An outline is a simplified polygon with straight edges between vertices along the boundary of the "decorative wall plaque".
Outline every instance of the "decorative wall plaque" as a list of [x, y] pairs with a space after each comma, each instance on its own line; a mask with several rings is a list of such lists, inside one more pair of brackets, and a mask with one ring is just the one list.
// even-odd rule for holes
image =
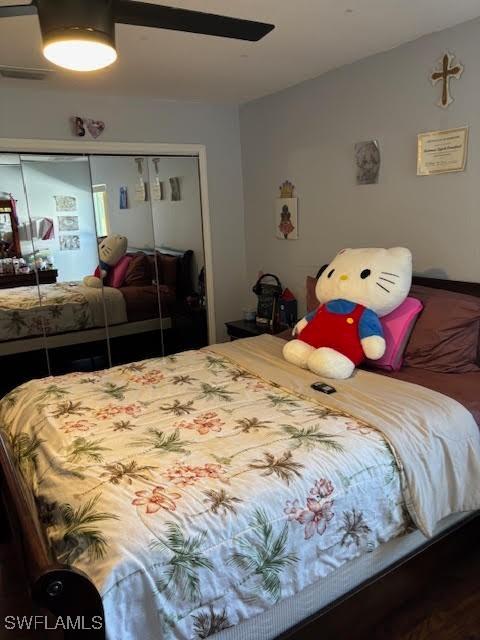
[[468, 142], [468, 127], [462, 127], [462, 128], [422, 133], [418, 135], [417, 154], [417, 175], [429, 175], [442, 173], [463, 171], [466, 165]]
[[445, 52], [441, 59], [438, 62], [439, 69], [435, 69], [431, 74], [430, 78], [433, 85], [435, 85], [440, 82], [442, 83], [442, 90], [441, 97], [437, 104], [443, 108], [447, 108], [454, 100], [450, 92], [450, 81], [452, 78], [459, 79], [463, 73], [464, 67], [460, 62], [454, 63], [455, 55], [448, 52]]
[[298, 239], [298, 212], [297, 214], [298, 205], [297, 198], [293, 196], [294, 192], [294, 186], [290, 181], [285, 181], [280, 187], [280, 197], [275, 200], [275, 232], [277, 238], [287, 240], [294, 240]]

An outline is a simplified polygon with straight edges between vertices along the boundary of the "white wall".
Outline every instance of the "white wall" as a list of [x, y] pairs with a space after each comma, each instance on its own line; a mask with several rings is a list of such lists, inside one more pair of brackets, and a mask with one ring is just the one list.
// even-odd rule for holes
[[245, 236], [244, 225], [238, 107], [157, 100], [142, 98], [132, 98], [93, 96], [85, 93], [67, 93], [38, 90], [0, 88], [0, 137], [71, 139], [69, 118], [75, 114], [104, 120], [107, 127], [100, 140], [134, 142], [197, 143], [206, 145], [215, 281], [215, 298], [217, 322], [217, 338], [225, 335], [223, 322], [240, 317], [244, 293], [246, 289]]
[[[480, 85], [477, 68], [480, 60], [480, 21], [476, 20], [345, 67], [287, 90], [243, 106], [240, 113], [242, 141], [248, 275], [251, 282], [259, 269], [276, 273], [303, 301], [305, 276], [313, 273], [345, 246], [382, 246], [405, 245], [411, 248], [417, 272], [457, 279], [480, 281]], [[416, 177], [416, 137], [418, 132], [456, 127], [470, 124], [469, 162], [465, 172], [428, 177]], [[299, 241], [283, 241], [275, 238], [273, 223], [273, 200], [278, 194], [278, 187], [287, 178], [295, 184], [299, 200]], [[451, 81], [455, 102], [446, 111], [436, 106], [441, 87], [431, 87], [429, 76], [434, 63], [448, 48], [466, 65], [463, 78]], [[355, 142], [374, 138], [380, 141], [382, 161], [379, 185], [356, 186], [353, 147]]]

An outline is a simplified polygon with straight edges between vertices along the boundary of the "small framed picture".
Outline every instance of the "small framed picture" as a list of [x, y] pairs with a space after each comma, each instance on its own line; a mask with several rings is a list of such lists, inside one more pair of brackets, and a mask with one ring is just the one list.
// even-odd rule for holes
[[380, 151], [377, 139], [368, 141], [360, 142], [355, 144], [356, 179], [357, 185], [363, 185], [376, 184], [378, 183], [380, 167]]
[[78, 216], [58, 216], [59, 228], [60, 231], [79, 231], [79, 220]]
[[297, 198], [278, 198], [275, 202], [275, 233], [277, 238], [285, 240], [294, 240], [298, 239], [298, 217], [297, 206], [298, 208]]
[[64, 234], [59, 236], [60, 251], [75, 251], [80, 249], [80, 235], [68, 235]]
[[76, 197], [72, 196], [59, 195], [54, 197], [56, 205], [56, 212], [68, 212], [77, 210], [77, 201]]

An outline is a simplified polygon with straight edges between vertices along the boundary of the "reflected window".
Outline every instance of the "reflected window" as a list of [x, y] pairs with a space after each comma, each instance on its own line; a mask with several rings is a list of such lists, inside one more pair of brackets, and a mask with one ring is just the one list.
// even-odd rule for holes
[[102, 237], [107, 236], [110, 232], [108, 205], [108, 198], [107, 189], [105, 184], [97, 184], [92, 186], [95, 215], [96, 228], [98, 237]]

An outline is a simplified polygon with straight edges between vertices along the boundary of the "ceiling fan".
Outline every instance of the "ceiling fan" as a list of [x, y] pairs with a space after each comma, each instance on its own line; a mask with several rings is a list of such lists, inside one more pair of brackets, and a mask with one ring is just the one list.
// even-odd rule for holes
[[93, 71], [107, 66], [113, 63], [117, 57], [115, 46], [115, 24], [119, 23], [252, 41], [258, 41], [275, 28], [270, 24], [184, 9], [130, 0], [32, 0], [30, 4], [0, 6], [0, 18], [38, 14], [43, 42], [43, 52], [46, 58], [55, 64], [75, 71]]

